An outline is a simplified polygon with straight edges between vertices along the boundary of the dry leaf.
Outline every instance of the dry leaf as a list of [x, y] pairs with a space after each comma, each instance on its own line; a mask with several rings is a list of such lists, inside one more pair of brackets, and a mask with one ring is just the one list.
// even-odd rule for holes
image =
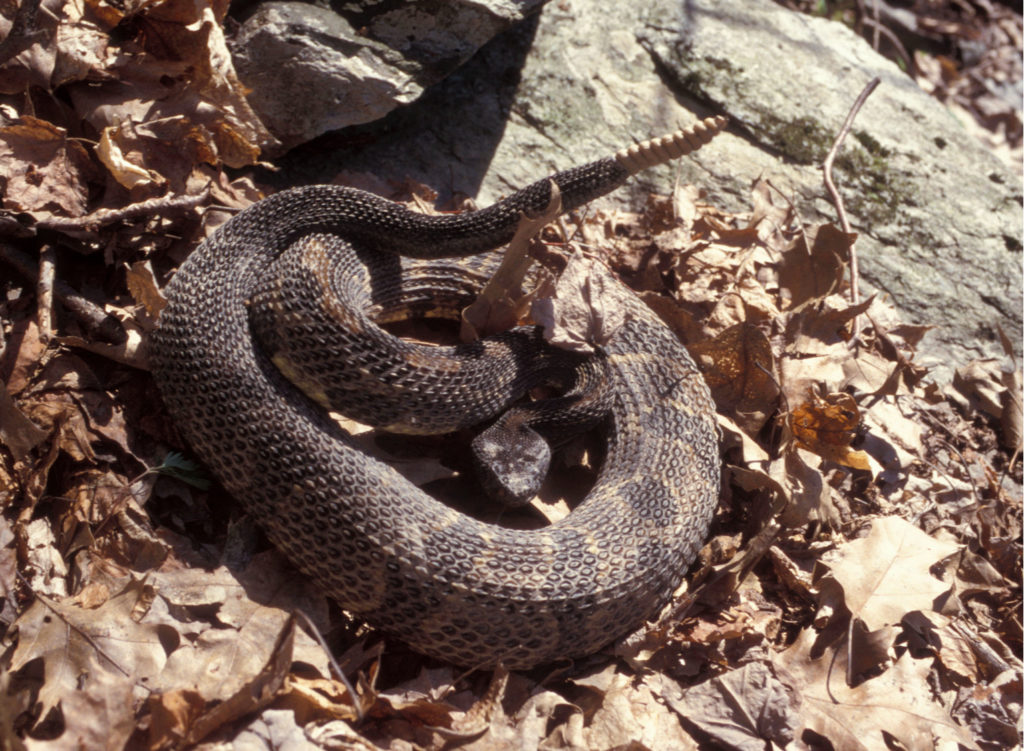
[[955, 748], [957, 743], [968, 749], [978, 748], [968, 732], [954, 721], [947, 710], [936, 700], [928, 684], [931, 660], [915, 660], [908, 651], [885, 672], [852, 688], [844, 680], [846, 649], [841, 646], [837, 649], [829, 648], [819, 654], [813, 650], [816, 634], [813, 629], [805, 629], [792, 646], [778, 658], [778, 662], [797, 678], [803, 701], [801, 716], [804, 727], [827, 739], [836, 749], [872, 749], [891, 748], [890, 737], [908, 751], [931, 751], [937, 748]]
[[736, 415], [739, 422], [748, 433], [756, 434], [774, 410], [779, 391], [773, 375], [775, 365], [769, 341], [760, 328], [747, 324], [738, 324], [724, 330], [712, 340], [697, 342], [688, 346], [711, 389], [716, 406], [719, 410]]
[[23, 460], [33, 448], [40, 444], [49, 435], [48, 431], [42, 429], [25, 416], [18, 408], [13, 399], [0, 381], [0, 443], [8, 449], [17, 461]]
[[0, 128], [0, 172], [6, 176], [3, 185], [3, 207], [11, 210], [74, 217], [86, 214], [89, 194], [88, 182], [95, 171], [86, 151], [78, 140], [69, 139], [65, 130], [46, 121], [25, 115], [14, 124]]
[[786, 503], [779, 516], [780, 523], [789, 528], [798, 529], [813, 521], [819, 521], [835, 527], [839, 521], [839, 516], [832, 503], [830, 488], [820, 469], [820, 458], [797, 447], [790, 447], [785, 450], [780, 458], [771, 462], [768, 469], [769, 474], [784, 491], [783, 499]]
[[570, 257], [565, 269], [556, 281], [553, 295], [533, 301], [531, 308], [531, 318], [544, 329], [544, 339], [554, 346], [582, 353], [592, 353], [596, 347], [605, 345], [628, 319], [621, 301], [623, 295], [628, 294], [603, 263], [582, 252], [575, 252]]
[[579, 699], [589, 719], [582, 730], [583, 744], [575, 747], [593, 749], [629, 748], [631, 743], [652, 751], [681, 751], [698, 748], [696, 744], [680, 724], [672, 709], [666, 706], [658, 690], [665, 688], [651, 675], [640, 681], [617, 670], [614, 662], [597, 671], [572, 679], [573, 684], [589, 689], [590, 696]]
[[144, 306], [147, 314], [154, 320], [158, 319], [161, 312], [166, 305], [166, 301], [156, 281], [150, 261], [137, 261], [126, 268], [126, 282], [129, 290], [136, 302]]
[[930, 573], [933, 566], [957, 552], [961, 546], [936, 539], [899, 517], [885, 517], [873, 520], [868, 536], [840, 546], [823, 560], [828, 572], [815, 578], [820, 592], [819, 604], [830, 606], [836, 611], [844, 608], [873, 631], [885, 626], [898, 624], [907, 613], [916, 610], [932, 610], [936, 600], [950, 591], [951, 583], [941, 581]]
[[[135, 616], [139, 606], [145, 607], [153, 591], [141, 581], [132, 581], [99, 608], [92, 610], [39, 597], [16, 621], [18, 640], [11, 662], [11, 669], [17, 671], [36, 658], [43, 658], [45, 678], [38, 697], [42, 705], [41, 718], [75, 691], [94, 691], [93, 681], [103, 682], [102, 672], [111, 671], [130, 675], [137, 679], [153, 679], [167, 661], [160, 629], [152, 625], [139, 623]], [[90, 671], [90, 666], [97, 661], [104, 671]]]
[[842, 282], [844, 270], [844, 260], [849, 257], [849, 249], [857, 235], [847, 235], [833, 225], [826, 224], [817, 228], [810, 251], [808, 250], [805, 237], [801, 235], [793, 248], [784, 254], [782, 264], [779, 270], [779, 286], [788, 293], [788, 308], [792, 310], [800, 308], [808, 303], [823, 299], [837, 290]]
[[720, 747], [748, 751], [763, 751], [768, 740], [782, 748], [792, 742], [800, 722], [801, 695], [792, 676], [773, 663], [759, 661], [750, 663], [681, 692], [680, 697], [670, 693], [665, 697], [671, 707], [685, 720], [699, 728]]
[[804, 403], [792, 411], [789, 417], [789, 423], [798, 445], [829, 460], [858, 469], [871, 470], [869, 459], [863, 451], [852, 449], [850, 445], [856, 436], [856, 431], [860, 424], [860, 413], [855, 401], [849, 394], [837, 393], [827, 395], [814, 403]]
[[125, 131], [124, 126], [112, 126], [104, 129], [101, 135], [96, 151], [99, 158], [122, 186], [129, 189], [146, 186], [163, 187], [167, 182], [161, 175], [138, 164], [133, 163], [126, 154], [127, 149], [120, 143]]

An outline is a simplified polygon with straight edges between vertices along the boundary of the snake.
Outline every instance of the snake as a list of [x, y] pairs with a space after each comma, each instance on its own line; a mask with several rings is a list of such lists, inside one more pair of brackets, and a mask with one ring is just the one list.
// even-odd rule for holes
[[[367, 454], [321, 403], [330, 389], [370, 423], [395, 429], [405, 411], [413, 432], [440, 431], [494, 417], [520, 396], [519, 373], [550, 357], [551, 346], [530, 326], [453, 349], [398, 340], [383, 328], [383, 319], [431, 308], [431, 285], [447, 289], [451, 300], [478, 292], [488, 263], [511, 240], [522, 217], [545, 211], [556, 187], [565, 213], [621, 187], [632, 174], [698, 149], [725, 125], [719, 116], [677, 133], [624, 148], [612, 156], [554, 174], [477, 211], [428, 215], [367, 192], [335, 185], [307, 185], [271, 194], [232, 217], [193, 251], [165, 286], [166, 305], [148, 343], [151, 368], [166, 409], [191, 449], [296, 567], [314, 580], [351, 615], [425, 654], [460, 666], [520, 669], [591, 654], [658, 614], [672, 596], [705, 541], [719, 498], [720, 466], [715, 407], [701, 372], [678, 337], [642, 300], [622, 285], [625, 322], [600, 349], [608, 396], [603, 459], [588, 495], [566, 517], [537, 529], [515, 529], [472, 517], [430, 496], [388, 465]], [[283, 339], [302, 360], [308, 344], [324, 341], [346, 365], [337, 387], [326, 377], [291, 374], [296, 358], [279, 357]], [[293, 321], [311, 342], [289, 333], [264, 346], [282, 327], [275, 320]], [[338, 339], [322, 325], [337, 318], [351, 335]], [[300, 306], [285, 296], [303, 290], [314, 299]], [[361, 289], [347, 298], [329, 289]], [[350, 297], [369, 307], [352, 311]], [[304, 356], [315, 370], [320, 354]], [[302, 330], [302, 320], [324, 315]]]

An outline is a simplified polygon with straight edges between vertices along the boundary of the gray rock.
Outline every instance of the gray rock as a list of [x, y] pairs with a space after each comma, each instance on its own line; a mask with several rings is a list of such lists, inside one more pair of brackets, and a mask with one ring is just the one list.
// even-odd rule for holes
[[573, 0], [546, 6], [542, 14], [489, 43], [473, 59], [418, 100], [371, 127], [345, 133], [358, 148], [338, 144], [330, 156], [301, 149], [285, 161], [288, 181], [327, 181], [340, 169], [369, 171], [386, 178], [413, 177], [448, 192], [464, 192], [485, 204], [552, 171], [608, 154], [630, 141], [660, 134], [710, 114], [725, 113], [732, 119], [731, 129], [688, 160], [650, 173], [604, 202], [640, 206], [647, 190], [669, 191], [676, 179], [704, 186], [715, 203], [732, 210], [748, 209], [750, 183], [762, 174], [793, 198], [806, 221], [835, 221], [835, 212], [823, 188], [819, 166], [859, 91], [876, 74], [883, 82], [861, 111], [837, 163], [835, 176], [859, 241], [862, 274], [869, 286], [891, 297], [910, 322], [933, 324], [918, 360], [935, 367], [940, 378], [971, 358], [1000, 353], [994, 332], [999, 324], [1015, 342], [1021, 339], [1021, 179], [976, 142], [945, 109], [843, 25], [792, 13], [766, 0], [652, 0], [642, 3]]
[[338, 3], [339, 13], [330, 7], [300, 2], [271, 2], [260, 4], [229, 41], [239, 78], [251, 89], [250, 103], [285, 150], [328, 131], [377, 120], [396, 107], [419, 98], [425, 88], [437, 82], [471, 57], [486, 41], [534, 11], [544, 0], [464, 0], [455, 4], [433, 0], [413, 0], [397, 4], [378, 0]]

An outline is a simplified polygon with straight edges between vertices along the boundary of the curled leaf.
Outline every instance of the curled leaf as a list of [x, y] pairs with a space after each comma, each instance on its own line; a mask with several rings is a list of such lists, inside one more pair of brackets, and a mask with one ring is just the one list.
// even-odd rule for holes
[[790, 425], [798, 445], [824, 458], [856, 469], [871, 470], [866, 452], [852, 449], [851, 445], [861, 421], [859, 408], [851, 395], [843, 393], [835, 393], [803, 404], [793, 410], [790, 416]]

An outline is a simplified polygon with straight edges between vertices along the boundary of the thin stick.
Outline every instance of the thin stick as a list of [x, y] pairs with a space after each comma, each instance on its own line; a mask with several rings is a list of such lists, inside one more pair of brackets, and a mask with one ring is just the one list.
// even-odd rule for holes
[[[836, 207], [839, 220], [844, 233], [850, 234], [851, 230], [842, 200], [833, 180], [832, 173], [833, 164], [838, 151], [850, 130], [854, 119], [868, 97], [880, 83], [880, 78], [876, 76], [865, 87], [853, 105], [823, 164], [823, 173], [824, 183]], [[860, 302], [859, 281], [859, 268], [855, 247], [851, 242], [850, 251], [851, 301], [854, 306]]]
[[365, 718], [365, 712], [362, 706], [361, 697], [356, 693], [355, 689], [335, 659], [332, 652], [320, 630], [305, 611], [297, 608], [291, 612], [305, 625], [308, 634], [315, 640], [324, 652], [333, 671], [348, 693], [357, 716], [357, 722], [361, 723]]
[[903, 62], [906, 67], [906, 72], [913, 77], [916, 77], [916, 69], [913, 57], [909, 53], [896, 34], [886, 27], [874, 19], [869, 18], [865, 18], [864, 21], [868, 26], [873, 26], [876, 36], [880, 34], [892, 45], [896, 53]]
[[[126, 341], [127, 336], [119, 321], [114, 317], [109, 315], [99, 306], [87, 299], [69, 285], [61, 280], [55, 279], [52, 284], [54, 296], [67, 308], [69, 312], [91, 332], [105, 340], [120, 344]], [[0, 242], [0, 261], [8, 264], [29, 280], [38, 284], [40, 273], [38, 266], [30, 256], [10, 245]]]
[[873, 5], [873, 18], [871, 19], [873, 27], [873, 33], [872, 46], [875, 51], [879, 51], [880, 45], [880, 35], [882, 28], [880, 21], [880, 15], [879, 0], [874, 0]]
[[203, 203], [211, 192], [208, 184], [202, 191], [193, 195], [167, 195], [135, 203], [116, 209], [100, 209], [84, 216], [72, 218], [62, 217], [53, 217], [41, 220], [36, 223], [36, 228], [63, 232], [90, 230], [120, 221], [127, 221], [151, 215], [165, 215], [190, 209]]
[[40, 248], [39, 271], [37, 285], [37, 321], [41, 336], [47, 341], [52, 338], [55, 333], [53, 326], [53, 288], [55, 277], [55, 248], [49, 244], [45, 244]]

